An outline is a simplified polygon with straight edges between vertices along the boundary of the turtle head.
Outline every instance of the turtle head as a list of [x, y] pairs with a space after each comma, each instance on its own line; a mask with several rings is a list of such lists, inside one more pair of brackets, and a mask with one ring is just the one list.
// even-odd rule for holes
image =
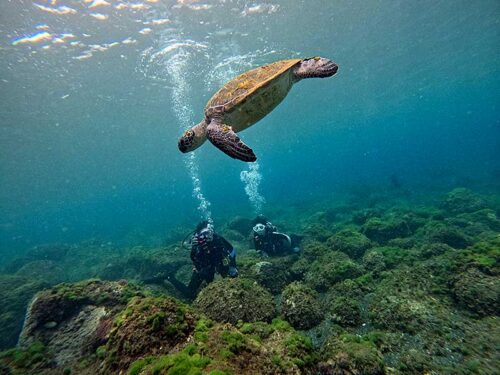
[[180, 138], [178, 142], [178, 147], [181, 152], [186, 153], [190, 152], [201, 146], [206, 140], [206, 123], [207, 122], [203, 121], [185, 132]]
[[313, 57], [304, 59], [299, 63], [295, 69], [294, 74], [297, 79], [310, 78], [324, 78], [333, 76], [338, 70], [338, 65], [331, 60], [325, 58], [319, 57]]

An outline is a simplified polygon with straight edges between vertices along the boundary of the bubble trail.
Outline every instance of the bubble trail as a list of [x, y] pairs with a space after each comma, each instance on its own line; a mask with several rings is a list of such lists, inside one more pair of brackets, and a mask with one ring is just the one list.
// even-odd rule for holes
[[259, 188], [262, 177], [261, 173], [259, 171], [259, 166], [258, 162], [254, 162], [249, 164], [249, 170], [240, 172], [240, 179], [245, 185], [244, 189], [253, 207], [256, 214], [262, 213], [262, 207], [265, 203], [265, 199], [259, 192]]
[[[169, 58], [166, 66], [175, 88], [172, 92], [173, 111], [176, 117], [179, 122], [180, 130], [184, 131], [193, 124], [194, 115], [192, 109], [185, 104], [188, 100], [189, 88], [185, 78], [187, 71], [190, 53], [180, 50]], [[203, 219], [212, 222], [212, 217], [210, 209], [211, 202], [203, 195], [198, 165], [195, 153], [190, 152], [184, 160], [193, 186], [193, 195], [198, 201], [198, 209]]]

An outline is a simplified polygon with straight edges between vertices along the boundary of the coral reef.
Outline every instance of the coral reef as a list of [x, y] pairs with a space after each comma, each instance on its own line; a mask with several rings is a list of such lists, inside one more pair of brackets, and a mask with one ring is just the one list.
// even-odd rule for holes
[[240, 320], [245, 322], [268, 321], [275, 317], [276, 311], [274, 301], [271, 294], [252, 280], [240, 278], [233, 279], [224, 279], [213, 282], [200, 292], [194, 303], [196, 307], [210, 318], [219, 322], [227, 322], [235, 324]]

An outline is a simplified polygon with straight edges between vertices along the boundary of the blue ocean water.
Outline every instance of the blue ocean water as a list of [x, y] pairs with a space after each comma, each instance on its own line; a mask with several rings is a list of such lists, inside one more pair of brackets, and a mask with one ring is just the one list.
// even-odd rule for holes
[[[256, 208], [262, 210], [339, 194], [359, 186], [387, 187], [394, 175], [413, 194], [422, 195], [457, 186], [495, 191], [500, 183], [500, 111], [499, 107], [500, 5], [499, 1], [324, 1], [316, 0], [228, 1], [146, 1], [142, 2], [28, 1], [4, 1], [0, 6], [0, 253], [4, 260], [38, 244], [50, 242], [74, 242], [94, 237], [123, 244], [142, 233], [149, 241], [161, 240], [177, 225], [191, 226], [205, 215], [215, 220], [235, 214], [252, 215]], [[230, 159], [208, 143], [191, 155], [182, 155], [177, 148], [177, 139], [186, 128], [202, 120], [204, 104], [223, 83], [248, 69], [277, 60], [318, 55], [333, 59], [340, 67], [334, 78], [305, 80], [297, 84], [283, 103], [268, 116], [240, 136], [258, 155], [258, 168]]]

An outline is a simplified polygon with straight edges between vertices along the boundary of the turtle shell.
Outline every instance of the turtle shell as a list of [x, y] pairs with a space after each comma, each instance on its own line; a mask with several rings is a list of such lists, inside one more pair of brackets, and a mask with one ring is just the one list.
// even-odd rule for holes
[[[291, 59], [289, 60], [282, 60], [250, 70], [238, 76], [227, 83], [217, 92], [216, 92], [208, 102], [205, 108], [205, 115], [210, 118], [215, 112], [224, 113], [231, 112], [234, 108], [242, 105], [250, 98], [257, 95], [270, 85], [275, 82], [297, 64], [302, 60], [300, 59]], [[275, 98], [280, 102], [283, 98]], [[292, 84], [286, 90], [288, 91]]]

